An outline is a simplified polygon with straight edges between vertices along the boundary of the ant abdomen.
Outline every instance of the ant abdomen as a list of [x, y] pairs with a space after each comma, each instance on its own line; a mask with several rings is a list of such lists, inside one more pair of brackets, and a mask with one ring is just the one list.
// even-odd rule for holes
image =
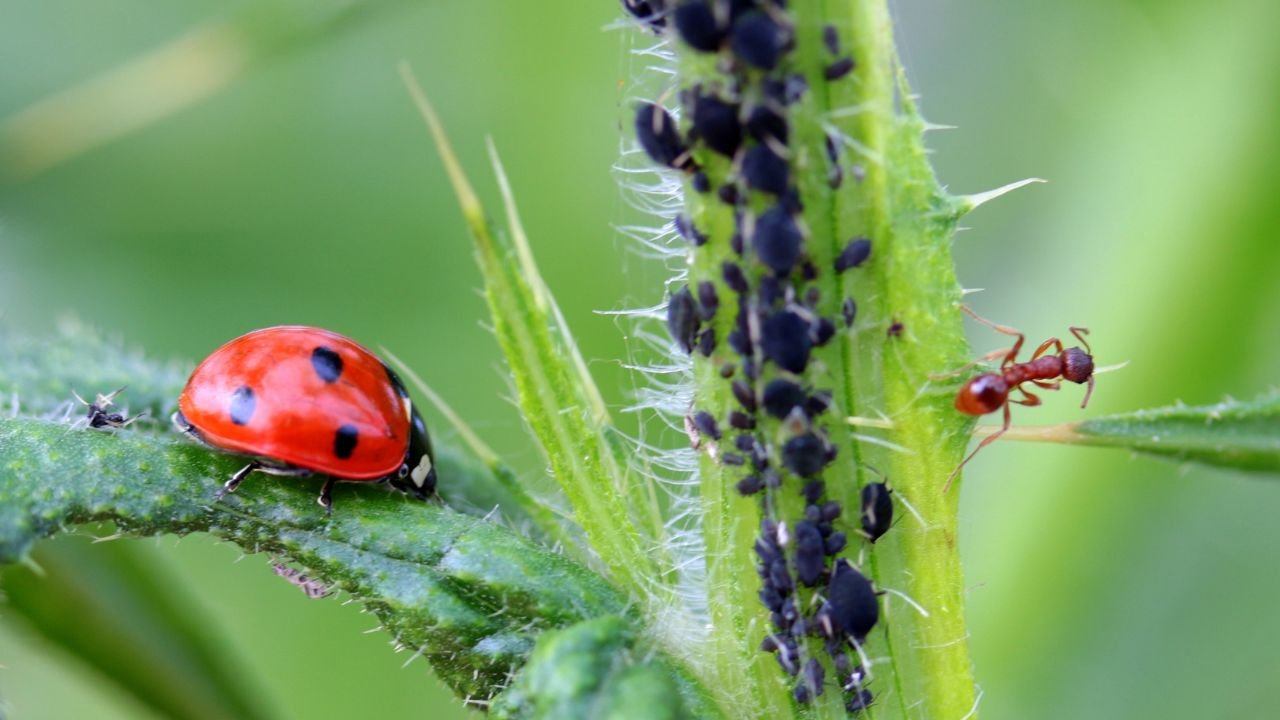
[[971, 379], [964, 385], [956, 396], [955, 405], [956, 409], [963, 413], [976, 416], [992, 413], [1004, 406], [1008, 398], [1009, 386], [1001, 375], [994, 373], [983, 373]]

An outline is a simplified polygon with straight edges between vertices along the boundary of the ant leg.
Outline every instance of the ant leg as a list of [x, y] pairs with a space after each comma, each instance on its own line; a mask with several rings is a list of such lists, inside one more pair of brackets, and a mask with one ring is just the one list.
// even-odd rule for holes
[[1016, 359], [1017, 355], [1025, 341], [1025, 335], [1016, 329], [1011, 327], [998, 324], [991, 321], [979, 315], [967, 306], [961, 304], [961, 310], [968, 314], [975, 320], [990, 327], [998, 332], [1015, 337], [1017, 338], [1014, 344], [1006, 354], [1002, 365], [1012, 364]]
[[1007, 350], [995, 350], [954, 370], [942, 373], [933, 373], [929, 374], [928, 378], [935, 381], [949, 379], [960, 375], [972, 368], [984, 363], [1007, 355]]
[[262, 467], [261, 463], [257, 461], [252, 461], [232, 475], [232, 476], [215, 495], [215, 499], [220, 499], [227, 493], [235, 492], [235, 491], [241, 483], [248, 475]]
[[1041, 405], [1041, 401], [1039, 397], [1027, 391], [1020, 385], [1016, 389], [1023, 394], [1024, 398], [1021, 400], [1017, 400], [1010, 398], [1008, 402], [1020, 404], [1026, 406], [1037, 406]]
[[1056, 348], [1056, 354], [1061, 355], [1064, 351], [1063, 345], [1059, 339], [1055, 337], [1047, 340], [1039, 346], [1033, 354], [1030, 360], [1034, 361], [1043, 355], [1051, 347]]
[[1038, 380], [1033, 380], [1030, 382], [1041, 388], [1049, 390], [1059, 390], [1061, 381], [1059, 380], [1050, 381]]
[[1003, 425], [1000, 429], [981, 441], [977, 447], [955, 468], [945, 484], [942, 493], [946, 494], [961, 470], [979, 451], [996, 440], [1002, 435], [1009, 430], [1011, 423], [1011, 414], [1009, 405], [1007, 402], [1004, 406], [1003, 419]]
[[1083, 336], [1088, 334], [1089, 330], [1086, 328], [1075, 326], [1069, 328], [1073, 335], [1084, 345], [1085, 351], [1091, 355], [1092, 352], [1087, 339]]
[[326, 513], [331, 515], [333, 503], [330, 495], [335, 483], [335, 478], [331, 477], [327, 477], [317, 501], [321, 506], [325, 508]]

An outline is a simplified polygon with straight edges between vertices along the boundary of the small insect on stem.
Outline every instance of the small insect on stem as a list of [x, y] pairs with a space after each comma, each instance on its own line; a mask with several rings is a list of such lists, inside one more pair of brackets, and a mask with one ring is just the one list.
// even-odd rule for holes
[[72, 393], [79, 402], [88, 407], [84, 420], [89, 427], [97, 429], [106, 428], [123, 428], [146, 415], [145, 411], [133, 416], [128, 416], [122, 413], [108, 412], [108, 408], [112, 406], [115, 398], [127, 388], [123, 386], [108, 394], [97, 394], [93, 402], [86, 401], [73, 390]]
[[[1012, 347], [1004, 353], [999, 372], [983, 373], [972, 378], [960, 389], [955, 401], [956, 409], [966, 414], [979, 416], [1003, 409], [1003, 424], [1000, 430], [987, 437], [957, 466], [948, 479], [943, 491], [947, 492], [960, 471], [978, 452], [1009, 430], [1011, 421], [1010, 403], [1030, 406], [1041, 405], [1040, 397], [1024, 389], [1023, 384], [1029, 382], [1043, 389], [1058, 390], [1062, 379], [1088, 386], [1081, 407], [1086, 407], [1094, 388], [1094, 363], [1090, 347], [1085, 337], [1089, 331], [1081, 326], [1068, 328], [1084, 347], [1065, 348], [1059, 338], [1050, 338], [1037, 347], [1029, 362], [1018, 362], [1017, 357], [1025, 341], [1024, 334], [1012, 328], [994, 323], [980, 316], [966, 306], [961, 306], [962, 310], [978, 321], [998, 331], [1016, 338]], [[1021, 400], [1009, 397], [1014, 390], [1022, 394]]]

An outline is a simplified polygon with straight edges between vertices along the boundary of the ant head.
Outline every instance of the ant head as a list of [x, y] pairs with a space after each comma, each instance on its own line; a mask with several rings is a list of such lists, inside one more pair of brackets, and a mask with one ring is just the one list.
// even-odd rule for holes
[[1003, 377], [995, 373], [984, 373], [969, 380], [961, 389], [956, 398], [955, 405], [957, 410], [970, 415], [981, 415], [994, 412], [1004, 405], [1008, 398], [1009, 388]]
[[1080, 348], [1073, 347], [1066, 350], [1063, 354], [1064, 361], [1062, 374], [1065, 379], [1078, 384], [1084, 383], [1092, 379], [1094, 371], [1094, 364], [1092, 356]]

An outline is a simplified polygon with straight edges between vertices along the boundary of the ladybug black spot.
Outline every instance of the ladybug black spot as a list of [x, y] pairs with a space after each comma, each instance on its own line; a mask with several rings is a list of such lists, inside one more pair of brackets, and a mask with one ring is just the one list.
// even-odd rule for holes
[[357, 444], [358, 438], [358, 429], [354, 426], [349, 424], [345, 424], [339, 427], [335, 435], [334, 444], [334, 454], [341, 459], [347, 459], [351, 457]]
[[256, 408], [256, 398], [253, 390], [247, 386], [241, 386], [232, 393], [229, 410], [231, 420], [235, 425], [244, 426], [250, 422]]
[[318, 346], [312, 351], [311, 360], [313, 368], [318, 376], [326, 383], [335, 383], [343, 372], [343, 362], [341, 357], [331, 348], [324, 346]]

